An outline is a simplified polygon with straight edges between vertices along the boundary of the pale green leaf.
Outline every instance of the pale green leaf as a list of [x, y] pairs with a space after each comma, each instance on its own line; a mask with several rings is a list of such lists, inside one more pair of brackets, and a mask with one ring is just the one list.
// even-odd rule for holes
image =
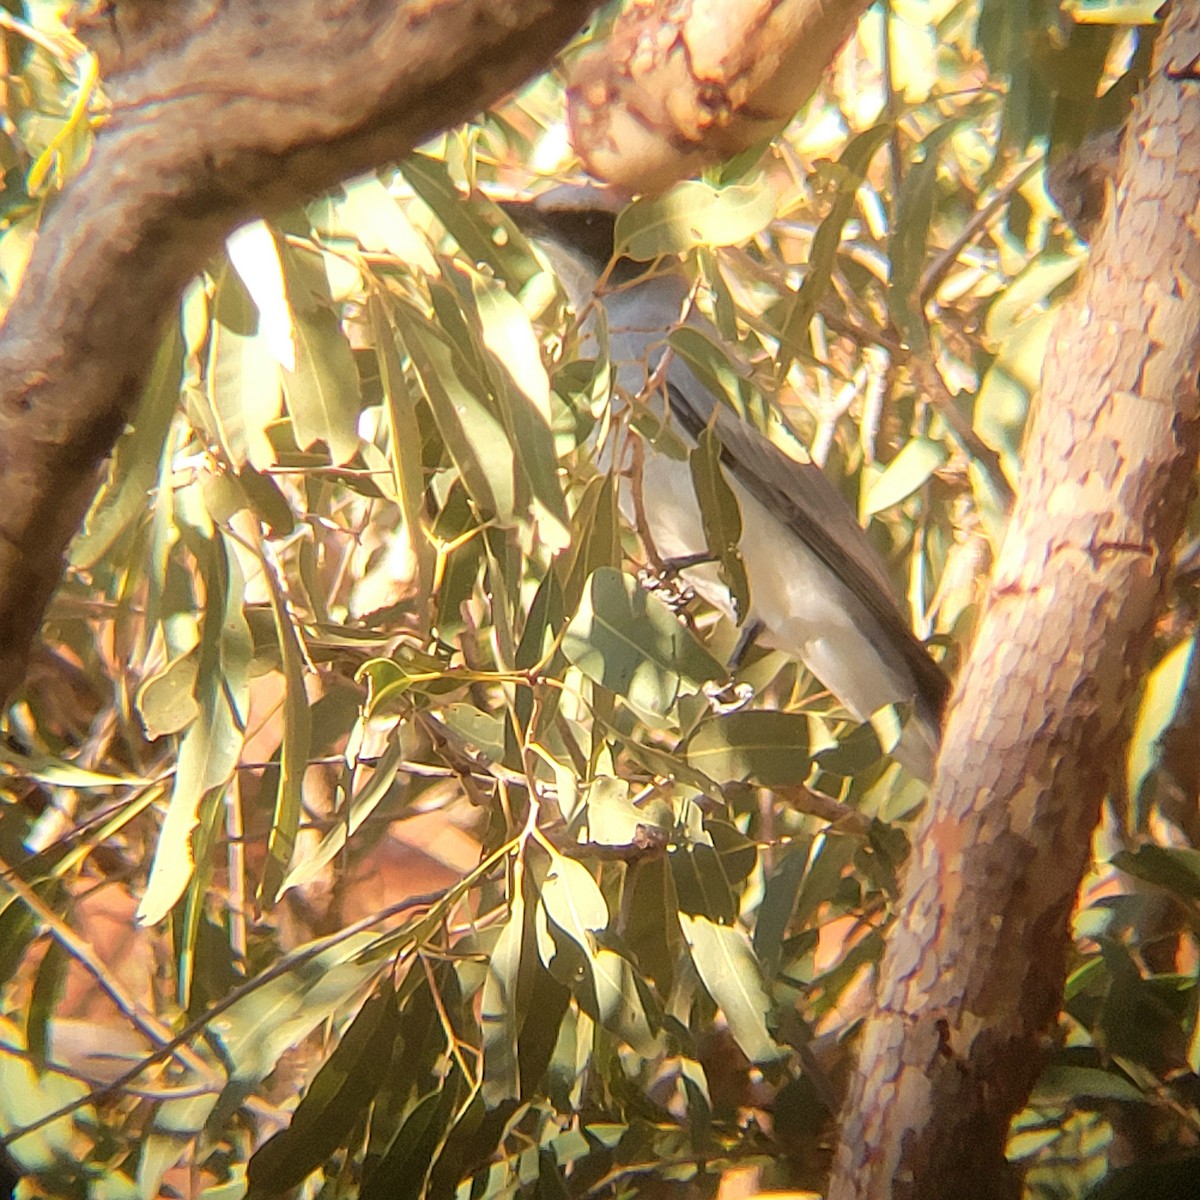
[[590, 576], [579, 610], [570, 622], [561, 646], [568, 659], [592, 680], [630, 700], [639, 710], [662, 715], [668, 713], [684, 690], [695, 691], [703, 682], [723, 678], [727, 672], [659, 598], [639, 587], [634, 579], [612, 568], [601, 568]]
[[337, 822], [326, 832], [314, 850], [294, 860], [279, 889], [280, 895], [291, 888], [309, 883], [318, 877], [391, 790], [404, 755], [403, 743], [399, 736], [392, 738], [364, 784], [354, 794], [350, 801], [348, 811], [339, 813]]
[[427, 595], [432, 588], [434, 551], [422, 529], [425, 482], [420, 449], [420, 435], [415, 404], [403, 371], [394, 331], [381, 300], [372, 296], [368, 306], [384, 397], [390, 444], [390, 463], [394, 474], [396, 491], [404, 518], [405, 535], [417, 565], [417, 577], [420, 594]]
[[595, 946], [593, 934], [605, 928], [609, 920], [608, 908], [598, 884], [585, 866], [576, 860], [555, 854], [540, 893], [540, 901], [550, 919], [575, 942], [589, 959], [594, 958]]
[[1155, 666], [1145, 679], [1126, 758], [1126, 775], [1128, 795], [1136, 801], [1143, 782], [1154, 768], [1159, 756], [1158, 740], [1169, 726], [1177, 711], [1196, 651], [1196, 638], [1190, 637], [1173, 647]]
[[810, 770], [807, 717], [803, 714], [766, 710], [748, 710], [714, 717], [702, 722], [688, 741], [686, 752], [687, 763], [719, 783], [749, 782], [766, 787], [802, 785]]
[[516, 1046], [517, 1032], [522, 1014], [518, 1010], [517, 998], [522, 964], [522, 947], [525, 916], [523, 903], [518, 895], [513, 900], [508, 921], [502, 930], [489, 958], [480, 1009], [480, 1023], [484, 1052], [484, 1076], [482, 1091], [485, 1102], [491, 1107], [519, 1094], [518, 1060]]
[[600, 1023], [620, 1037], [643, 1058], [651, 1058], [661, 1052], [663, 1040], [651, 1028], [642, 995], [638, 988], [633, 967], [626, 958], [609, 949], [599, 948], [592, 959], [592, 970]]
[[226, 247], [230, 262], [252, 299], [258, 315], [258, 331], [278, 363], [287, 370], [295, 369], [294, 324], [290, 305], [287, 297], [282, 263], [277, 242], [269, 226], [261, 220], [251, 222], [235, 231], [227, 240]]
[[182, 342], [177, 329], [171, 329], [156, 355], [136, 416], [116, 445], [106, 478], [70, 550], [72, 565], [79, 570], [95, 566], [129, 525], [146, 517], [148, 496], [152, 493], [164, 454], [172, 421], [179, 407], [182, 365]]
[[359, 381], [351, 349], [332, 310], [316, 309], [297, 316], [295, 325], [297, 353], [295, 371], [283, 372], [283, 383], [289, 413], [298, 444], [305, 449], [319, 441], [324, 443], [335, 466], [348, 462], [357, 451], [359, 442], [357, 424], [361, 406]]
[[944, 444], [925, 437], [914, 437], [905, 444], [883, 471], [872, 480], [863, 498], [862, 511], [864, 516], [871, 516], [897, 505], [921, 488], [949, 459], [949, 453]]
[[136, 706], [148, 738], [152, 740], [167, 734], [183, 731], [198, 715], [200, 710], [194, 695], [198, 668], [197, 658], [190, 652], [169, 662], [159, 671], [145, 679], [136, 694]]
[[706, 918], [681, 913], [679, 919], [698, 973], [706, 989], [721, 1009], [738, 1046], [751, 1062], [760, 1063], [777, 1060], [783, 1053], [768, 1033], [765, 1020], [771, 1004], [761, 981], [759, 967], [744, 933], [738, 928], [714, 923]]
[[719, 188], [697, 181], [689, 181], [679, 184], [662, 195], [641, 200], [626, 208], [617, 218], [615, 241], [621, 251], [638, 260], [648, 261], [667, 254], [683, 253], [697, 246], [726, 246], [744, 243], [766, 228], [775, 217], [778, 200], [773, 188], [764, 178]]
[[438, 429], [470, 495], [486, 516], [492, 516], [506, 526], [514, 523], [516, 504], [514, 454], [502, 424], [477, 389], [467, 385], [460, 374], [461, 359], [444, 333], [406, 306], [399, 305], [393, 314]]
[[281, 570], [270, 549], [260, 541], [259, 546], [264, 578], [267, 584], [282, 662], [285, 683], [277, 790], [260, 890], [260, 899], [277, 901], [294, 853], [303, 804], [303, 784], [311, 746], [311, 714], [306, 691], [304, 654], [284, 586]]
[[540, 540], [553, 552], [562, 549], [570, 540], [568, 512], [558, 476], [555, 442], [551, 424], [550, 384], [541, 356], [540, 346], [524, 308], [511, 294], [473, 273], [470, 283], [481, 326], [482, 339], [492, 363], [497, 396], [522, 474], [531, 491]]
[[280, 416], [282, 393], [279, 362], [275, 350], [267, 336], [256, 307], [239, 275], [230, 267], [219, 274], [214, 299], [207, 374], [209, 402], [216, 426], [214, 431], [229, 462], [238, 469], [247, 462], [259, 468], [272, 466], [276, 458], [266, 428]]

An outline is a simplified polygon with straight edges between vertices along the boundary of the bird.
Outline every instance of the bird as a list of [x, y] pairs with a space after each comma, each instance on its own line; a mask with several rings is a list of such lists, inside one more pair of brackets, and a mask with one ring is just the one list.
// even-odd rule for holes
[[[709, 551], [689, 463], [645, 438], [640, 456], [644, 530], [661, 562], [678, 564], [681, 578], [713, 607], [741, 624], [745, 635], [799, 659], [856, 721], [864, 722], [884, 706], [901, 705], [910, 714], [891, 753], [914, 777], [931, 780], [949, 685], [947, 675], [910, 628], [881, 558], [842, 495], [817, 464], [792, 458], [719, 399], [668, 346], [668, 334], [683, 323], [721, 341], [691, 301], [693, 286], [678, 257], [648, 263], [613, 254], [619, 201], [593, 185], [567, 183], [533, 197], [501, 202], [502, 209], [551, 264], [570, 306], [586, 321], [581, 334], [594, 336], [596, 308], [602, 306], [616, 396], [650, 401], [655, 393], [665, 393], [672, 431], [690, 446], [709, 428], [718, 437], [721, 467], [740, 508], [742, 531], [739, 548], [749, 586], [749, 611], [741, 614]], [[634, 486], [624, 471], [620, 505], [632, 520], [637, 507]]]

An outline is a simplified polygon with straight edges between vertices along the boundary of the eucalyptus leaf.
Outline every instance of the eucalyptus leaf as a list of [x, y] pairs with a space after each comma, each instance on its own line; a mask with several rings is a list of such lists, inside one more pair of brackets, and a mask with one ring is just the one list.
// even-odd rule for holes
[[590, 679], [627, 698], [640, 710], [666, 715], [684, 691], [695, 691], [702, 683], [725, 677], [725, 668], [674, 615], [661, 599], [639, 587], [634, 579], [611, 568], [600, 568], [590, 576], [579, 609], [567, 627], [561, 646], [566, 657]]
[[687, 743], [686, 755], [688, 764], [720, 783], [747, 782], [766, 787], [797, 786], [804, 782], [810, 771], [808, 748], [808, 720], [803, 714], [764, 710], [748, 710], [713, 717], [701, 723]]
[[759, 967], [744, 933], [735, 927], [717, 924], [706, 918], [680, 913], [680, 922], [698, 973], [706, 989], [721, 1009], [738, 1046], [751, 1062], [764, 1063], [778, 1060], [784, 1053], [770, 1036], [765, 1022], [771, 1003], [762, 984]]

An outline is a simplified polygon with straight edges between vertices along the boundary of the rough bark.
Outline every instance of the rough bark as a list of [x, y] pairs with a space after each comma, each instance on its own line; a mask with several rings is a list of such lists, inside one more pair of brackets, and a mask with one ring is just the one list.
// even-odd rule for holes
[[856, 26], [871, 0], [632, 0], [624, 7], [609, 36], [568, 68], [568, 105], [574, 146], [590, 172], [627, 192], [655, 192], [777, 134], [816, 90], [826, 68]]
[[1154, 70], [1125, 136], [1117, 185], [1094, 245], [1090, 272], [1055, 324], [1014, 515], [994, 571], [990, 602], [952, 704], [933, 793], [915, 835], [897, 921], [882, 965], [878, 1009], [865, 1030], [861, 1059], [849, 1093], [829, 1196], [935, 1200], [1020, 1194], [1003, 1157], [1010, 1119], [1027, 1098], [1061, 1003], [1071, 911], [1103, 797], [1122, 759], [1129, 705], [1146, 662], [1175, 540], [1183, 527], [1200, 440], [1196, 376], [1200, 365], [1200, 250], [1194, 216], [1200, 196], [1200, 4], [1175, 4], [1158, 45]]
[[252, 215], [276, 212], [330, 188], [353, 174], [401, 157], [430, 135], [474, 113], [541, 68], [581, 24], [597, 0], [298, 0], [276, 5], [255, 0], [179, 0], [169, 5], [124, 1], [98, 15], [93, 27], [114, 109], [87, 167], [60, 197], [40, 231], [37, 247], [0, 333], [0, 698], [8, 699], [22, 679], [29, 646], [62, 569], [62, 555], [95, 490], [98, 467], [127, 421], [167, 316], [179, 292], [236, 225]]

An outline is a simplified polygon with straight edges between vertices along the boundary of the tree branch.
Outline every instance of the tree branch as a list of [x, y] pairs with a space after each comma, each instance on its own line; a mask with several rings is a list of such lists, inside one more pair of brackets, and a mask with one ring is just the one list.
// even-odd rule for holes
[[23, 677], [29, 648], [62, 569], [62, 556], [95, 491], [98, 467], [123, 428], [137, 399], [163, 324], [181, 290], [235, 226], [254, 215], [276, 213], [369, 168], [401, 158], [422, 140], [481, 109], [545, 65], [583, 21], [596, 0], [356, 0], [300, 0], [269, 6], [249, 0], [181, 0], [168, 6], [126, 0], [91, 26], [113, 104], [112, 120], [99, 136], [91, 160], [49, 213], [17, 296], [0, 331], [0, 698], [9, 699]]
[[949, 716], [933, 794], [911, 841], [914, 848], [881, 972], [878, 1010], [864, 1032], [862, 1056], [845, 1107], [830, 1200], [1017, 1196], [1021, 1186], [1004, 1157], [1009, 1121], [1030, 1095], [1062, 998], [1071, 913], [1101, 802], [1123, 757], [1128, 709], [1146, 664], [1175, 541], [1183, 527], [1200, 440], [1200, 248], [1193, 219], [1200, 193], [1200, 7], [1175, 5], [1156, 48], [1155, 66], [1124, 141], [1117, 192], [1109, 203], [1086, 281], [1060, 313], [1048, 351], [1040, 402], [1029, 437], [1016, 510], [996, 565], [989, 603]]

